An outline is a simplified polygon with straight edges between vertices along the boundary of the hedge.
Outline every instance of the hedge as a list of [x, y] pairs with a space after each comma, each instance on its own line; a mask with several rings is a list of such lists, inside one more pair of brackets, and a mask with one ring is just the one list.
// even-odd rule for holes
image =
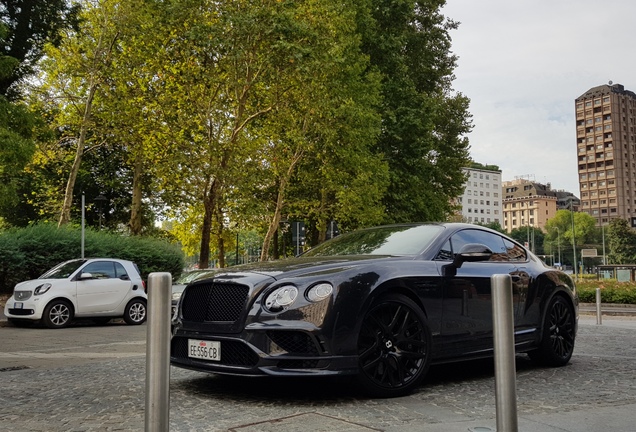
[[587, 303], [596, 303], [596, 289], [601, 288], [601, 303], [628, 304], [636, 304], [636, 283], [632, 282], [621, 282], [611, 279], [594, 280], [586, 279], [576, 281], [577, 290], [580, 302]]
[[[53, 224], [38, 224], [24, 228], [14, 228], [0, 232], [0, 293], [11, 293], [15, 284], [21, 281], [37, 278], [46, 271], [59, 263], [67, 260], [81, 257], [81, 228], [69, 226], [59, 228]], [[144, 280], [151, 272], [170, 272], [174, 278], [179, 276], [185, 264], [184, 255], [179, 245], [170, 243], [166, 240], [149, 237], [127, 236], [110, 232], [85, 229], [84, 254], [85, 258], [116, 258], [129, 260], [136, 263]]]

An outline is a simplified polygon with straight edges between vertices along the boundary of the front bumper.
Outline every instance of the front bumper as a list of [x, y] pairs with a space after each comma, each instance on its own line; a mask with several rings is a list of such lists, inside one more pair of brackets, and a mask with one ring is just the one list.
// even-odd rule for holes
[[39, 320], [42, 316], [45, 304], [36, 297], [32, 297], [25, 301], [17, 301], [12, 295], [5, 304], [4, 313], [7, 318], [16, 319]]
[[[331, 356], [318, 336], [299, 330], [272, 330], [253, 332], [247, 331], [240, 335], [215, 335], [177, 330], [171, 341], [171, 364], [178, 367], [221, 374], [251, 376], [312, 376], [343, 375], [356, 374], [358, 370], [358, 356]], [[218, 341], [221, 346], [221, 356], [219, 361], [211, 361], [188, 357], [188, 339]]]

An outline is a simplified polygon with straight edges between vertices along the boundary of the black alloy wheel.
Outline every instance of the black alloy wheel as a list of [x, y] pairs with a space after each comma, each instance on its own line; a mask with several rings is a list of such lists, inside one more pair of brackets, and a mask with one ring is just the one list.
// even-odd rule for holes
[[359, 369], [358, 380], [364, 390], [372, 396], [381, 397], [394, 397], [408, 394], [418, 385], [425, 375], [430, 364], [431, 335], [424, 313], [413, 300], [403, 295], [391, 294], [378, 299], [367, 312], [363, 320], [358, 340]]
[[575, 338], [575, 316], [571, 306], [562, 296], [556, 296], [550, 301], [545, 318], [542, 341], [538, 349], [529, 353], [530, 357], [535, 361], [541, 364], [549, 366], [562, 366], [568, 363], [573, 353]]

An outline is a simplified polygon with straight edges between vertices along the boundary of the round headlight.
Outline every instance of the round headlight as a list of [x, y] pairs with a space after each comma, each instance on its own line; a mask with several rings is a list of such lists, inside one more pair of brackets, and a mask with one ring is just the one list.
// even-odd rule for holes
[[289, 285], [285, 285], [274, 290], [266, 297], [265, 302], [265, 308], [272, 312], [280, 312], [293, 303], [296, 298], [298, 294], [298, 290], [295, 286]]
[[323, 300], [331, 295], [333, 291], [333, 286], [328, 283], [322, 283], [312, 286], [307, 293], [307, 299], [313, 302], [317, 302]]
[[51, 287], [52, 285], [49, 283], [45, 283], [35, 288], [34, 293], [34, 295], [38, 295], [46, 293]]

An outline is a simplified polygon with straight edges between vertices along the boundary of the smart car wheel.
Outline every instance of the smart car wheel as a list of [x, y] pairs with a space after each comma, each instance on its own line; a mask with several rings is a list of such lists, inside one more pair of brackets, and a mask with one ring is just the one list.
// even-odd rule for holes
[[142, 299], [133, 299], [127, 304], [124, 315], [124, 319], [127, 324], [134, 325], [138, 325], [143, 323], [146, 319], [146, 302]]
[[45, 326], [53, 329], [66, 327], [70, 323], [72, 316], [72, 309], [69, 303], [63, 300], [54, 300], [45, 307], [42, 317], [42, 321]]
[[562, 366], [568, 363], [572, 355], [574, 346], [575, 334], [575, 318], [573, 310], [567, 301], [560, 296], [556, 296], [550, 301], [545, 318], [542, 339], [539, 348], [529, 353], [530, 357], [535, 361], [541, 364], [549, 366]]
[[392, 294], [381, 298], [369, 309], [364, 317], [358, 339], [359, 371], [358, 380], [364, 390], [370, 394], [379, 397], [394, 397], [409, 393], [416, 387], [426, 374], [430, 363], [431, 334], [424, 314], [415, 302], [403, 295]]

